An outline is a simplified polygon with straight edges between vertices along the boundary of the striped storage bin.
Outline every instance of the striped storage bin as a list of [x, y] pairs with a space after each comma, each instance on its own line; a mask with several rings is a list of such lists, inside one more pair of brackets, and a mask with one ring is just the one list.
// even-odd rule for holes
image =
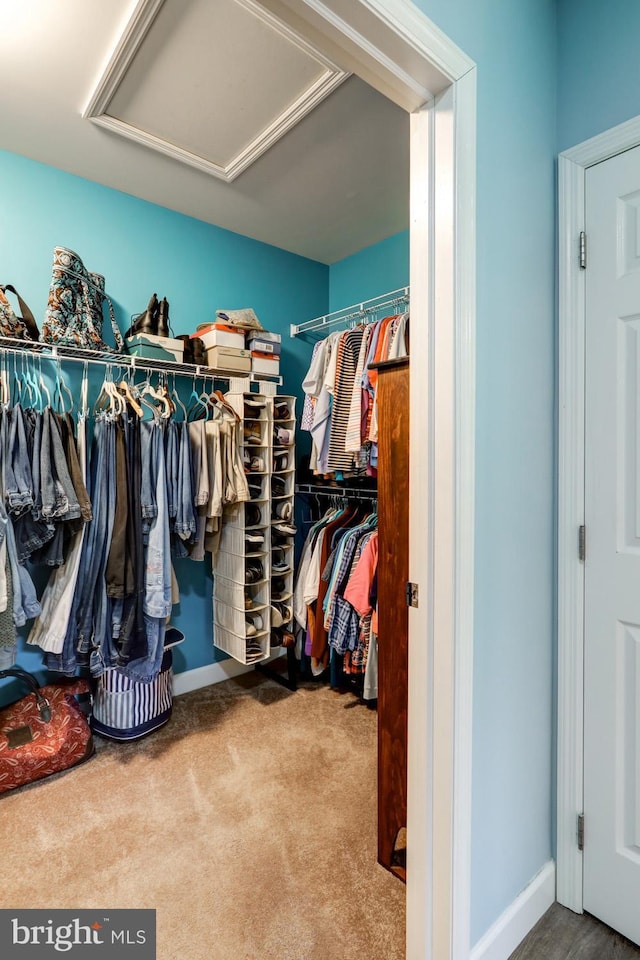
[[169, 628], [166, 635], [165, 649], [160, 672], [154, 681], [147, 683], [130, 680], [116, 670], [108, 670], [98, 678], [94, 699], [91, 726], [95, 733], [108, 739], [123, 741], [138, 739], [154, 731], [168, 722], [172, 711], [172, 647], [184, 640], [184, 636], [174, 628]]

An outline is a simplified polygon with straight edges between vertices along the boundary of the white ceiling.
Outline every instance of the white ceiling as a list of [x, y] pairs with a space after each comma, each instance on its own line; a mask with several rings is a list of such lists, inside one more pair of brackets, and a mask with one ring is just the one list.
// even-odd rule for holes
[[43, 0], [0, 0], [5, 45], [0, 64], [0, 146], [184, 213], [330, 264], [408, 226], [408, 114], [391, 102], [282, 27], [253, 0], [145, 0], [132, 5], [131, 0], [62, 0], [61, 4]]

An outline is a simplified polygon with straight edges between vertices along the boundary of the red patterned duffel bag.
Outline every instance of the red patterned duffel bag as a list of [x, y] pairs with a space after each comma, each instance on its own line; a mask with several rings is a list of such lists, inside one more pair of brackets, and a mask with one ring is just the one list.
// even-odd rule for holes
[[33, 675], [17, 667], [0, 671], [0, 678], [13, 677], [22, 680], [32, 690], [27, 696], [0, 711], [0, 794], [67, 769], [82, 762], [92, 756], [94, 749], [91, 731], [78, 699], [89, 699], [89, 684], [81, 679], [41, 687]]

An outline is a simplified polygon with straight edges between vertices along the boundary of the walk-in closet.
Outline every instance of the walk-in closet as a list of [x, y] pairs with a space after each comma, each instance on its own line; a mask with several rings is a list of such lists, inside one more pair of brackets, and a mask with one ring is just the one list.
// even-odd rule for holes
[[[90, 911], [108, 931], [110, 910], [154, 910], [157, 957], [339, 960], [405, 957], [405, 898], [407, 874], [408, 658], [409, 608], [417, 602], [409, 582], [411, 301], [409, 278], [409, 114], [340, 62], [339, 52], [278, 17], [277, 5], [228, 0], [207, 14], [203, 0], [122, 3], [118, 14], [101, 10], [88, 42], [94, 61], [73, 68], [86, 100], [81, 116], [61, 104], [62, 121], [86, 142], [86, 156], [42, 147], [46, 124], [33, 107], [34, 145], [0, 142], [0, 173], [14, 230], [0, 242], [0, 718], [0, 796], [6, 888], [0, 908]], [[54, 687], [65, 703], [77, 741], [67, 747], [62, 723], [45, 754], [43, 699]], [[202, 62], [215, 30], [239, 46], [217, 40], [210, 58], [225, 95], [211, 93], [211, 117], [203, 113], [213, 69]], [[170, 89], [179, 64], [190, 79]], [[78, 1], [79, 30], [88, 24]]]

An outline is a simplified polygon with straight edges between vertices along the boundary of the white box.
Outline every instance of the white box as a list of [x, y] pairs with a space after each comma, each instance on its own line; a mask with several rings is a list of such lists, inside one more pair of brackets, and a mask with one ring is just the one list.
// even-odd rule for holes
[[279, 357], [281, 354], [281, 345], [277, 342], [256, 338], [247, 341], [247, 348], [253, 351], [275, 357]]
[[226, 347], [244, 350], [245, 346], [245, 339], [243, 331], [235, 332], [231, 332], [227, 330], [221, 330], [213, 324], [205, 328], [199, 329], [193, 336], [199, 337], [202, 341], [206, 349], [214, 347]]
[[251, 368], [252, 372], [278, 376], [280, 363], [279, 358], [269, 358], [259, 357], [251, 354]]
[[254, 340], [269, 341], [276, 343], [281, 343], [282, 338], [280, 334], [262, 330], [252, 330], [247, 332], [247, 342], [250, 343]]
[[249, 352], [243, 349], [238, 349], [231, 347], [220, 346], [208, 348], [206, 352], [208, 369], [238, 372], [251, 372], [251, 357]]

